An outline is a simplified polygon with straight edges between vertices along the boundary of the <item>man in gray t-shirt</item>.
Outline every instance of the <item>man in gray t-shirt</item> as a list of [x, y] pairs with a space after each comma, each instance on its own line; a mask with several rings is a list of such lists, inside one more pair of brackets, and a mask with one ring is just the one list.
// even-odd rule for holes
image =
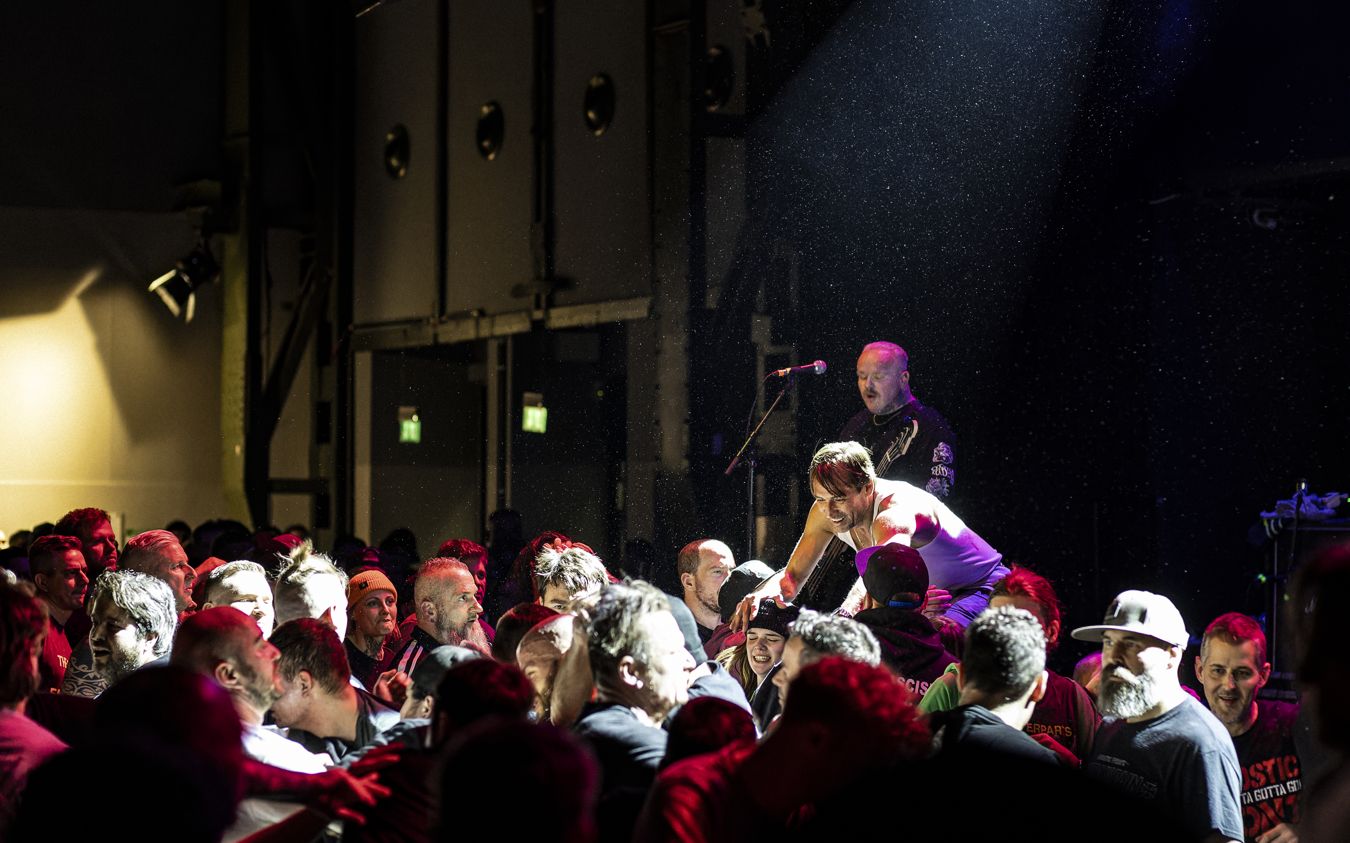
[[1240, 769], [1232, 741], [1219, 721], [1181, 688], [1177, 670], [1189, 636], [1179, 612], [1167, 597], [1143, 591], [1125, 591], [1113, 601], [1102, 624], [1073, 630], [1074, 639], [1101, 642], [1103, 658], [1098, 703], [1105, 719], [1083, 768], [1093, 777], [1141, 799], [1155, 800], [1177, 817], [1184, 831], [1199, 841], [1243, 841], [1243, 825], [1239, 799], [1241, 783]]

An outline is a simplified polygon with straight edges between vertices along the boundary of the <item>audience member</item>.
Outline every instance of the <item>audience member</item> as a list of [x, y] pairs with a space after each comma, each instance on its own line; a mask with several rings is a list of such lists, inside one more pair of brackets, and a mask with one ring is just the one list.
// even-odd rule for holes
[[562, 660], [574, 643], [574, 616], [554, 613], [530, 629], [521, 639], [516, 651], [516, 664], [530, 681], [535, 691], [533, 711], [538, 722], [552, 722], [552, 706], [555, 682]]
[[242, 749], [249, 758], [284, 769], [302, 773], [320, 773], [333, 762], [326, 754], [317, 754], [288, 739], [276, 728], [264, 725], [266, 716], [283, 691], [277, 667], [280, 652], [262, 634], [256, 623], [237, 609], [222, 605], [205, 609], [184, 620], [176, 636], [169, 663], [209, 677], [228, 693], [241, 725]]
[[1075, 682], [1080, 685], [1095, 703], [1100, 683], [1102, 660], [1102, 655], [1100, 651], [1095, 651], [1085, 656], [1076, 663], [1072, 677]]
[[560, 532], [548, 530], [541, 533], [522, 546], [511, 563], [504, 579], [497, 585], [495, 594], [490, 594], [488, 598], [494, 602], [489, 616], [498, 617], [509, 608], [522, 602], [539, 602], [535, 578], [535, 558], [548, 545], [566, 546], [570, 544], [569, 538]]
[[221, 606], [230, 606], [250, 616], [257, 624], [264, 638], [270, 637], [275, 625], [275, 615], [272, 590], [263, 567], [257, 563], [245, 559], [221, 564], [213, 568], [200, 579], [198, 585], [202, 590], [201, 608]]
[[51, 531], [52, 534], [77, 538], [90, 577], [95, 578], [105, 570], [118, 568], [118, 546], [108, 513], [99, 508], [83, 508], [70, 511], [59, 520]]
[[922, 696], [955, 660], [943, 645], [937, 629], [923, 612], [929, 587], [927, 566], [918, 551], [906, 545], [886, 544], [862, 549], [854, 558], [867, 594], [864, 610], [855, 615], [854, 620], [868, 628], [878, 638], [882, 661], [896, 672], [911, 693]]
[[470, 658], [461, 660], [442, 675], [435, 691], [434, 734], [438, 744], [477, 721], [490, 717], [503, 717], [525, 721], [531, 709], [534, 693], [532, 685], [519, 668], [488, 658]]
[[78, 540], [70, 536], [50, 535], [35, 540], [30, 548], [29, 560], [37, 595], [48, 617], [49, 631], [45, 638], [40, 663], [39, 689], [56, 691], [60, 688], [72, 655], [72, 646], [66, 635], [66, 625], [74, 613], [82, 609], [89, 583], [86, 562]]
[[403, 720], [430, 720], [436, 699], [436, 691], [447, 671], [464, 662], [485, 657], [480, 651], [453, 645], [442, 645], [431, 650], [420, 660], [410, 676], [411, 683], [400, 715]]
[[92, 625], [89, 638], [93, 669], [106, 689], [145, 665], [167, 663], [178, 619], [176, 596], [166, 584], [153, 576], [126, 569], [105, 572], [95, 582], [89, 604]]
[[47, 611], [39, 600], [33, 598], [31, 585], [0, 585], [0, 837], [2, 837], [17, 800], [23, 792], [29, 773], [47, 759], [67, 748], [62, 741], [26, 716], [28, 699], [39, 689], [41, 660], [48, 631]]
[[501, 837], [505, 826], [514, 838], [524, 840], [553, 840], [562, 843], [590, 843], [596, 836], [595, 819], [599, 776], [594, 758], [575, 738], [554, 727], [530, 724], [510, 718], [488, 718], [459, 733], [447, 746], [438, 779], [441, 794], [463, 792], [465, 771], [472, 770], [475, 777], [485, 782], [509, 782], [513, 793], [528, 794], [528, 810], [512, 812], [508, 820], [499, 812], [468, 805], [468, 810], [447, 810], [445, 803], [434, 821], [438, 840], [488, 840]]
[[1340, 843], [1350, 828], [1350, 721], [1350, 670], [1345, 655], [1350, 646], [1350, 626], [1345, 622], [1350, 615], [1350, 544], [1339, 544], [1323, 551], [1300, 568], [1294, 579], [1288, 605], [1290, 625], [1294, 635], [1296, 673], [1304, 690], [1303, 705], [1311, 710], [1319, 740], [1340, 755], [1335, 766], [1311, 786], [1298, 829], [1298, 838], [1305, 843]]
[[608, 574], [601, 560], [586, 546], [569, 542], [566, 546], [550, 545], [541, 550], [535, 560], [534, 573], [537, 602], [560, 612], [568, 611], [572, 603], [595, 595], [609, 580]]
[[573, 730], [591, 745], [599, 760], [602, 778], [601, 797], [622, 788], [645, 788], [650, 784], [666, 749], [667, 737], [661, 726], [669, 713], [688, 699], [688, 675], [695, 665], [684, 644], [684, 638], [663, 593], [641, 581], [606, 585], [591, 614], [587, 644], [597, 700], [585, 707]]
[[670, 612], [675, 619], [683, 637], [685, 647], [696, 667], [685, 676], [689, 684], [688, 699], [710, 696], [723, 699], [750, 711], [748, 698], [741, 685], [716, 659], [710, 659], [700, 640], [696, 621], [683, 600], [665, 592]]
[[378, 570], [365, 570], [351, 577], [347, 587], [348, 613], [348, 632], [344, 644], [351, 673], [367, 688], [373, 687], [393, 656], [393, 649], [385, 645], [396, 633], [398, 625], [397, 611], [398, 597], [396, 588], [385, 574]]
[[1011, 607], [998, 607], [984, 611], [967, 627], [963, 659], [957, 670], [960, 694], [958, 707], [933, 716], [935, 742], [942, 752], [968, 756], [976, 764], [980, 756], [991, 753], [1013, 754], [1050, 764], [1056, 763], [1057, 755], [1023, 732], [1037, 703], [1044, 696], [1047, 679], [1045, 668], [1046, 644], [1042, 625], [1030, 612]]
[[416, 625], [402, 647], [388, 663], [400, 673], [410, 674], [425, 653], [445, 644], [470, 647], [489, 655], [491, 648], [482, 627], [477, 623], [483, 607], [476, 598], [477, 585], [467, 566], [455, 559], [433, 558], [424, 563], [415, 580], [414, 589], [417, 617]]
[[690, 700], [669, 719], [666, 727], [668, 734], [667, 749], [660, 766], [661, 770], [683, 759], [718, 751], [736, 742], [756, 740], [757, 734], [753, 716], [743, 708], [726, 700], [714, 697], [704, 697]]
[[[496, 590], [509, 574], [512, 563], [525, 544], [522, 519], [519, 512], [509, 509], [499, 509], [491, 513], [488, 518], [488, 536], [487, 547], [489, 555], [489, 568], [488, 577], [490, 590]], [[498, 612], [491, 617], [498, 617], [502, 613]]]
[[720, 653], [718, 659], [732, 677], [739, 682], [748, 699], [752, 698], [781, 661], [791, 625], [797, 618], [799, 611], [795, 606], [780, 607], [772, 598], [766, 598], [747, 629], [744, 642]]
[[720, 622], [704, 646], [708, 652], [716, 654], [745, 641], [745, 632], [733, 630], [730, 623], [742, 599], [756, 589], [760, 584], [775, 572], [761, 560], [748, 560], [735, 567], [729, 574], [718, 593], [719, 616]]
[[[523, 720], [530, 704], [530, 686], [517, 669], [461, 647], [446, 646], [433, 651], [418, 664], [419, 681], [426, 681], [436, 674], [434, 725], [423, 719], [403, 721], [384, 733], [379, 740], [400, 743], [404, 748], [397, 765], [385, 770], [385, 780], [392, 792], [390, 797], [369, 811], [367, 823], [344, 833], [344, 843], [375, 841], [419, 841], [432, 839], [430, 823], [437, 812], [437, 794], [433, 786], [441, 750], [448, 741], [482, 719]], [[469, 763], [479, 773], [492, 759], [480, 758]], [[519, 786], [517, 779], [510, 778], [512, 789]], [[440, 810], [451, 808], [443, 802]], [[511, 832], [519, 831], [513, 822]]]
[[336, 762], [373, 743], [376, 737], [399, 720], [399, 713], [369, 693], [352, 686], [344, 648], [331, 626], [312, 618], [301, 618], [280, 625], [270, 639], [281, 655], [277, 662], [281, 694], [272, 705], [272, 713], [277, 725], [288, 730], [288, 737], [315, 753], [326, 753]]
[[1241, 841], [1244, 833], [1240, 804], [1241, 774], [1232, 741], [1218, 720], [1181, 688], [1177, 670], [1189, 637], [1181, 615], [1168, 597], [1132, 589], [1119, 594], [1108, 609], [1103, 624], [1077, 628], [1072, 635], [1078, 640], [1101, 641], [1103, 657], [1099, 704], [1105, 719], [1083, 768], [1092, 776], [1133, 796], [1159, 801], [1194, 839]]
[[[1079, 759], [1087, 757], [1101, 719], [1091, 698], [1081, 685], [1052, 671], [1047, 671], [1048, 678], [1044, 696], [1038, 701], [1024, 729], [1031, 737], [1043, 736], [1054, 741], [1051, 748], [1062, 746]], [[1026, 610], [1038, 619], [1045, 633], [1047, 655], [1056, 648], [1061, 631], [1061, 611], [1058, 599], [1049, 581], [1024, 567], [1014, 567], [1011, 573], [996, 585], [990, 601], [991, 608], [1009, 606]], [[920, 709], [929, 713], [955, 708], [959, 694], [954, 666], [933, 684], [920, 702]]]
[[438, 550], [436, 556], [440, 558], [456, 559], [463, 563], [472, 575], [477, 589], [475, 596], [480, 605], [485, 605], [489, 559], [487, 549], [475, 542], [462, 538], [446, 540]]
[[742, 740], [714, 754], [701, 755], [676, 763], [660, 774], [639, 819], [634, 840], [690, 843], [783, 838], [812, 803], [846, 790], [856, 781], [903, 758], [921, 756], [928, 746], [928, 733], [914, 708], [909, 694], [887, 670], [834, 656], [804, 666], [794, 678], [793, 691], [776, 726], [760, 744]]
[[190, 544], [192, 537], [192, 531], [190, 525], [186, 522], [177, 518], [165, 525], [164, 529], [173, 534], [181, 546], [185, 548]]
[[289, 562], [282, 567], [273, 588], [275, 624], [279, 626], [289, 621], [304, 618], [320, 619], [335, 630], [340, 640], [345, 638], [348, 623], [347, 606], [347, 574], [337, 567], [328, 556], [315, 552], [310, 542], [304, 542], [291, 553]]
[[1303, 785], [1302, 767], [1295, 741], [1295, 725], [1298, 715], [1298, 705], [1274, 700], [1257, 700], [1257, 694], [1269, 680], [1271, 667], [1266, 657], [1266, 637], [1258, 622], [1247, 616], [1233, 611], [1216, 618], [1204, 631], [1200, 655], [1195, 658], [1195, 671], [1210, 709], [1232, 737], [1242, 774], [1242, 801], [1245, 840], [1278, 841], [1296, 839]]
[[679, 553], [677, 559], [677, 571], [682, 588], [682, 597], [697, 622], [700, 640], [706, 644], [721, 620], [718, 598], [719, 592], [735, 565], [733, 554], [726, 544], [716, 539], [707, 538], [691, 541]]
[[[781, 668], [772, 679], [777, 692], [773, 714], [786, 706], [790, 685], [801, 669], [827, 656], [836, 656], [875, 667], [881, 663], [880, 646], [876, 638], [868, 628], [851, 619], [802, 609], [790, 629], [791, 634], [784, 648]], [[766, 728], [772, 717], [760, 721]]]
[[144, 573], [159, 579], [169, 585], [175, 597], [177, 610], [180, 614], [194, 611], [197, 607], [191, 593], [196, 576], [195, 569], [189, 564], [187, 554], [174, 535], [166, 530], [152, 530], [137, 535], [127, 541], [121, 556], [121, 568]]
[[498, 620], [492, 642], [492, 658], [511, 664], [516, 664], [518, 646], [529, 630], [546, 620], [559, 614], [555, 610], [537, 603], [521, 603], [502, 614]]

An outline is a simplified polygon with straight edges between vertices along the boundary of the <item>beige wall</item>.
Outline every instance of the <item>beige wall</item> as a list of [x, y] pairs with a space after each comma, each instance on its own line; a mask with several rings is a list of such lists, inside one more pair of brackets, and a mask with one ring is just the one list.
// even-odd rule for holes
[[0, 208], [0, 528], [8, 532], [58, 517], [76, 506], [98, 506], [120, 514], [127, 532], [160, 527], [176, 517], [193, 523], [230, 514], [222, 491], [220, 445], [220, 289], [211, 286], [198, 296], [196, 319], [189, 325], [173, 319], [157, 298], [145, 292], [146, 284], [191, 248], [195, 236], [182, 215]]

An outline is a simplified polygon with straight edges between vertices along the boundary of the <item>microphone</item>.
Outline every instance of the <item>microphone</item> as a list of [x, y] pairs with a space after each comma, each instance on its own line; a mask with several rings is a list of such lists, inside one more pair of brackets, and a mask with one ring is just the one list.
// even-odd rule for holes
[[784, 377], [799, 373], [804, 373], [809, 372], [819, 375], [825, 373], [827, 366], [824, 360], [817, 360], [811, 363], [775, 370], [769, 373], [769, 376], [776, 377]]

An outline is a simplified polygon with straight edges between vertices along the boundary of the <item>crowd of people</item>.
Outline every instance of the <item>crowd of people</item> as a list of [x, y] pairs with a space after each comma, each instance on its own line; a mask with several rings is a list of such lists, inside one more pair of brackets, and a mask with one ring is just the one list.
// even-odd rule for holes
[[[1328, 841], [1350, 839], [1350, 784], [1350, 674], [1340, 610], [1350, 607], [1350, 546], [1329, 551], [1298, 569], [1287, 599], [1303, 705], [1261, 694], [1272, 676], [1265, 633], [1257, 620], [1231, 611], [1203, 625], [1183, 618], [1169, 597], [1137, 588], [1119, 593], [1099, 617], [1068, 623], [1050, 580], [1028, 567], [1009, 564], [946, 503], [955, 478], [951, 437], [940, 417], [912, 399], [898, 346], [868, 345], [859, 361], [859, 388], [874, 426], [900, 438], [829, 443], [815, 453], [807, 480], [813, 499], [799, 543], [783, 569], [736, 558], [721, 539], [693, 539], [674, 558], [610, 565], [578, 538], [549, 530], [526, 542], [510, 512], [495, 514], [489, 543], [451, 537], [423, 558], [410, 531], [397, 531], [375, 548], [347, 539], [320, 553], [301, 527], [252, 531], [232, 521], [169, 525], [118, 541], [106, 511], [87, 507], [15, 536], [0, 562], [0, 839], [53, 840], [96, 828], [115, 837], [213, 841], [555, 839], [566, 841], [727, 841], [940, 835], [947, 839]], [[870, 455], [881, 448], [887, 466], [924, 435], [917, 483], [880, 475]], [[1047, 669], [1047, 658], [1066, 634], [1095, 645], [1069, 678]], [[818, 571], [845, 572], [837, 601], [822, 596]], [[648, 581], [664, 566], [679, 593], [665, 593]]]
[[[420, 563], [367, 547], [330, 557], [294, 533], [219, 531], [151, 530], [117, 545], [103, 510], [80, 509], [5, 552], [8, 582], [0, 590], [0, 638], [5, 668], [0, 698], [0, 814], [7, 839], [53, 839], [68, 830], [59, 808], [87, 789], [87, 770], [102, 771], [93, 803], [103, 829], [182, 840], [430, 840], [476, 834], [550, 834], [566, 840], [724, 841], [868, 834], [881, 822], [960, 839], [987, 838], [1021, 808], [1041, 839], [1337, 840], [1347, 831], [1338, 752], [1350, 747], [1348, 669], [1339, 649], [1341, 604], [1350, 599], [1350, 548], [1331, 552], [1302, 570], [1290, 600], [1309, 706], [1259, 697], [1270, 675], [1264, 632], [1254, 619], [1233, 612], [1191, 628], [1166, 596], [1139, 590], [1121, 593], [1100, 622], [1071, 630], [1074, 638], [1102, 645], [1069, 679], [1045, 668], [1066, 627], [1052, 583], [1024, 566], [1000, 575], [979, 611], [928, 599], [935, 592], [923, 554], [900, 540], [866, 546], [856, 555], [862, 601], [831, 613], [801, 608], [784, 599], [783, 578], [757, 560], [738, 564], [723, 541], [691, 541], [674, 560], [683, 594], [672, 595], [608, 567], [587, 545], [552, 531], [524, 544], [510, 564], [493, 564], [488, 547], [457, 537]], [[490, 593], [523, 576], [531, 594], [488, 623]], [[147, 781], [162, 782], [165, 796], [132, 813], [113, 806]], [[1180, 670], [1193, 671], [1204, 693], [1197, 699], [1180, 680]], [[941, 631], [954, 613], [962, 633], [955, 640]], [[1199, 656], [1183, 666], [1183, 652], [1198, 637]]]

